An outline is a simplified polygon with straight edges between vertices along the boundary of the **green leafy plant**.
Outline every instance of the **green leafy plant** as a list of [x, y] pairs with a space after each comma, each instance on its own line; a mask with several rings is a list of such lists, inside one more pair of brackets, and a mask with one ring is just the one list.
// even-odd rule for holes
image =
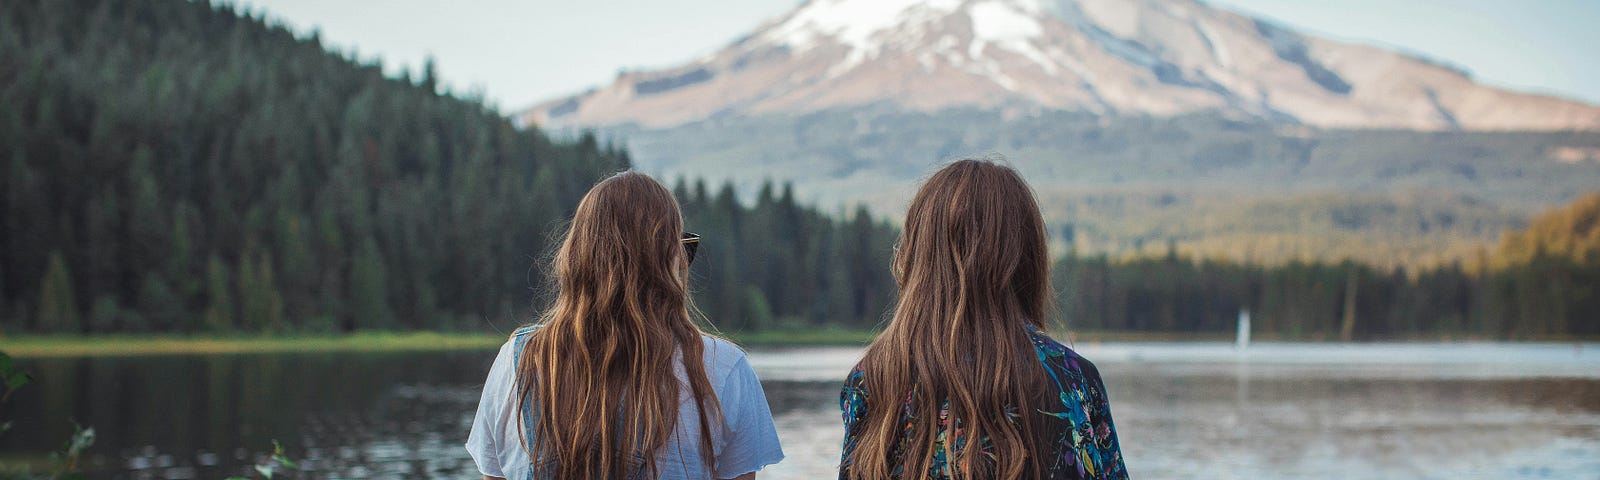
[[87, 478], [78, 471], [78, 464], [82, 453], [92, 446], [97, 436], [93, 428], [85, 428], [74, 422], [74, 432], [61, 451], [51, 453], [51, 462], [54, 466], [52, 475], [46, 477], [55, 480], [71, 480]]
[[[285, 469], [291, 469], [296, 467], [296, 463], [288, 458], [284, 453], [283, 448], [278, 440], [273, 440], [273, 451], [271, 455], [265, 463], [253, 466], [255, 470], [263, 479], [272, 480], [278, 472], [280, 468]], [[236, 476], [225, 479], [228, 480], [252, 480], [247, 477]]]
[[[18, 388], [32, 382], [31, 375], [16, 368], [12, 358], [4, 352], [0, 352], [0, 380], [4, 385], [4, 393], [0, 393], [0, 404], [4, 404]], [[7, 420], [0, 423], [0, 435], [12, 428], [12, 421]]]
[[[9, 479], [27, 479], [40, 478], [54, 480], [72, 480], [86, 478], [78, 470], [79, 460], [83, 452], [93, 445], [96, 435], [93, 428], [85, 428], [74, 423], [74, 432], [61, 450], [50, 454], [51, 474], [43, 476], [34, 476], [25, 466], [23, 470], [0, 472], [0, 478]], [[4, 393], [0, 393], [0, 405], [6, 403], [17, 390], [33, 381], [32, 375], [17, 368], [12, 358], [4, 352], [0, 352], [0, 381], [4, 386]], [[10, 420], [0, 422], [0, 435], [13, 426]]]

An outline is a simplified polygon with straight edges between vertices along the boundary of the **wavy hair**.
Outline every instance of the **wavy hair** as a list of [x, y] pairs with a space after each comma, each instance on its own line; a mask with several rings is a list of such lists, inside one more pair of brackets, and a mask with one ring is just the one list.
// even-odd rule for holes
[[[850, 460], [850, 479], [885, 479], [896, 475], [897, 468], [907, 478], [921, 478], [931, 468], [938, 438], [952, 439], [941, 446], [953, 479], [1039, 478], [1044, 463], [1032, 446], [1041, 444], [1043, 428], [1038, 410], [1045, 375], [1026, 332], [1027, 325], [1042, 327], [1050, 294], [1045, 225], [1032, 192], [1016, 170], [989, 161], [962, 160], [942, 168], [921, 187], [911, 203], [892, 265], [900, 295], [889, 326], [869, 347], [861, 363], [868, 398], [859, 440]], [[913, 413], [909, 424], [901, 424], [902, 409], [909, 407]], [[939, 412], [948, 401], [949, 420], [941, 425]]]
[[[683, 229], [680, 210], [669, 190], [644, 174], [623, 171], [598, 183], [583, 197], [552, 264], [556, 298], [540, 319], [542, 325], [531, 333], [517, 366], [519, 413], [536, 418], [533, 431], [518, 427], [538, 478], [579, 479], [656, 478], [654, 457], [678, 428], [681, 389], [686, 387], [699, 412], [700, 456], [708, 469], [714, 466], [709, 420], [722, 418], [715, 395], [704, 369], [702, 331], [690, 320], [687, 278], [688, 259], [680, 242]], [[681, 363], [686, 372], [687, 386], [680, 382], [674, 368]]]

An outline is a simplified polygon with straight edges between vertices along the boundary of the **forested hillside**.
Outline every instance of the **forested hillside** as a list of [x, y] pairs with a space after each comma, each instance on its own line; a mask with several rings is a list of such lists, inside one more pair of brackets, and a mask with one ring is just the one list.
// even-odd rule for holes
[[1422, 132], [1391, 130], [1332, 130], [1237, 119], [1203, 113], [1172, 117], [1099, 115], [1068, 111], [953, 109], [930, 113], [904, 112], [873, 106], [802, 114], [710, 119], [669, 128], [607, 127], [600, 136], [624, 141], [636, 165], [647, 170], [732, 180], [748, 195], [765, 177], [793, 180], [800, 199], [828, 208], [866, 203], [875, 214], [894, 216], [913, 194], [916, 183], [939, 163], [969, 156], [1002, 155], [1020, 170], [1039, 193], [1046, 219], [1057, 233], [1068, 229], [1079, 252], [1119, 256], [1135, 253], [1161, 255], [1168, 240], [1176, 240], [1180, 250], [1241, 261], [1280, 264], [1297, 259], [1335, 262], [1348, 258], [1380, 265], [1430, 266], [1468, 258], [1479, 244], [1496, 241], [1501, 230], [1519, 228], [1536, 213], [1571, 201], [1600, 183], [1600, 132]]
[[7, 324], [31, 330], [71, 332], [405, 328], [470, 325], [526, 305], [526, 267], [552, 224], [598, 176], [628, 165], [626, 156], [586, 138], [573, 144], [556, 144], [537, 131], [520, 131], [482, 104], [436, 94], [435, 78], [385, 78], [378, 65], [359, 64], [289, 32], [237, 14], [229, 7], [175, 0], [145, 1], [8, 1], [0, 9], [0, 92], [0, 146], [7, 158], [4, 205], [4, 294]]
[[[413, 78], [385, 78], [379, 65], [363, 64], [226, 6], [176, 0], [63, 2], [27, 0], [0, 4], [0, 118], [0, 153], [5, 154], [0, 243], [0, 332], [344, 331], [358, 329], [507, 329], [526, 319], [543, 286], [543, 255], [577, 200], [595, 180], [630, 165], [626, 153], [598, 144], [591, 135], [557, 142], [535, 129], [519, 130], [482, 102], [441, 94], [430, 71]], [[883, 310], [887, 280], [863, 280], [781, 264], [767, 271], [734, 249], [781, 249], [787, 259], [837, 258], [838, 265], [877, 266], [884, 262], [860, 260], [873, 245], [886, 252], [888, 229], [867, 219], [839, 224], [786, 198], [745, 209], [730, 195], [706, 194], [703, 187], [685, 201], [692, 221], [705, 217], [707, 290], [731, 295], [701, 302], [708, 313], [733, 318], [732, 325], [762, 326], [775, 317], [852, 318]], [[775, 279], [807, 274], [816, 277], [810, 287], [777, 289]], [[743, 267], [757, 283], [722, 282]]]
[[1548, 257], [1565, 258], [1583, 264], [1600, 264], [1600, 193], [1592, 193], [1581, 198], [1568, 207], [1539, 216], [1525, 231], [1511, 233], [1504, 238], [1499, 248], [1499, 259], [1502, 265], [1525, 263]]
[[1273, 339], [1398, 339], [1474, 338], [1483, 339], [1547, 339], [1600, 336], [1600, 201], [1600, 193], [1592, 193], [1567, 206], [1540, 215], [1527, 230], [1507, 233], [1501, 246], [1493, 251], [1482, 250], [1474, 261], [1416, 270], [1378, 268], [1358, 263], [1293, 262], [1271, 267], [1181, 256], [1174, 251], [1166, 255], [1121, 261], [1072, 255], [1059, 259], [1054, 270], [1062, 315], [1073, 329], [1093, 330], [1231, 333], [1239, 310], [1252, 311], [1254, 331]]

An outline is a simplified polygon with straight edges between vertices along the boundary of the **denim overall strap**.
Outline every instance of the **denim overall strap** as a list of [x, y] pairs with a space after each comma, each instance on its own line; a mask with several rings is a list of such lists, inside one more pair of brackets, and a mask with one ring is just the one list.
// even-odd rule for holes
[[[517, 328], [512, 335], [514, 365], [521, 365], [522, 352], [537, 325], [531, 325]], [[520, 412], [523, 431], [526, 435], [531, 435], [535, 428], [535, 408], [519, 408]], [[535, 463], [530, 457], [528, 470], [525, 480], [534, 480]], [[522, 399], [522, 405], [527, 405], [533, 401], [530, 391], [529, 396]], [[532, 381], [527, 379], [520, 379], [520, 371], [516, 376], [521, 381]], [[529, 448], [530, 454], [533, 449]]]

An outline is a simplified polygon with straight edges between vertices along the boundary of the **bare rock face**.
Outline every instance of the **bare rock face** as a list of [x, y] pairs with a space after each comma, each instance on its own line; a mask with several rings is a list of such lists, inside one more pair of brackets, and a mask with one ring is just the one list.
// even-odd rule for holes
[[839, 107], [883, 104], [910, 111], [932, 111], [955, 107], [1014, 109], [1042, 108], [1099, 113], [1167, 116], [1208, 110], [1232, 116], [1332, 128], [1394, 128], [1428, 130], [1600, 130], [1600, 107], [1555, 97], [1518, 93], [1476, 84], [1465, 71], [1425, 59], [1369, 46], [1333, 42], [1191, 0], [812, 0], [710, 56], [670, 69], [622, 73], [608, 86], [541, 104], [517, 115], [521, 121], [544, 125], [615, 125], [631, 123], [646, 127], [666, 127], [717, 117], [810, 112]]

